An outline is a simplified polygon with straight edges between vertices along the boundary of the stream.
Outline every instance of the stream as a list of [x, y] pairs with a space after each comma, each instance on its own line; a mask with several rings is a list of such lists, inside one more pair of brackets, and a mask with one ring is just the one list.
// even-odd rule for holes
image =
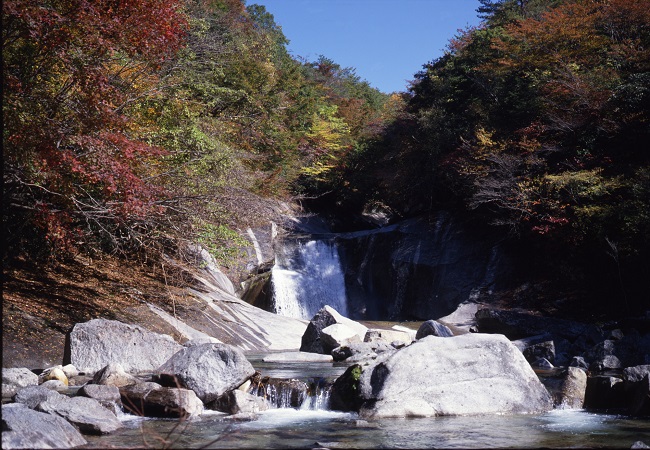
[[[197, 420], [182, 422], [175, 420], [146, 419], [128, 415], [121, 415], [124, 428], [106, 436], [87, 436], [89, 443], [85, 448], [125, 448], [142, 447], [259, 449], [290, 448], [453, 448], [630, 448], [635, 441], [648, 441], [650, 437], [650, 421], [613, 415], [589, 413], [583, 410], [555, 410], [541, 415], [496, 415], [368, 420], [360, 419], [357, 414], [318, 409], [308, 409], [313, 403], [299, 408], [275, 408], [261, 413], [253, 420], [231, 420], [226, 414], [208, 411]], [[333, 379], [345, 370], [345, 366], [337, 363], [269, 363], [261, 361], [261, 355], [248, 355], [255, 368], [272, 377], [311, 380], [319, 377]]]

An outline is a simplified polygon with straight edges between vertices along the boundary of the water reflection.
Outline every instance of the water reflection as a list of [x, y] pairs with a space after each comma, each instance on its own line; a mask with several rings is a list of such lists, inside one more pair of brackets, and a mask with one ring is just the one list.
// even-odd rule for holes
[[650, 422], [609, 415], [592, 414], [584, 411], [555, 411], [541, 415], [480, 416], [403, 419], [362, 420], [355, 414], [332, 411], [315, 411], [292, 409], [277, 409], [262, 413], [254, 421], [233, 421], [222, 414], [210, 413], [197, 420], [180, 424], [172, 420], [138, 420], [125, 422], [126, 428], [108, 436], [92, 437], [88, 448], [112, 447], [117, 448], [149, 447], [198, 448], [313, 448], [319, 445], [331, 448], [565, 448], [629, 448], [637, 440], [648, 442], [650, 438]]

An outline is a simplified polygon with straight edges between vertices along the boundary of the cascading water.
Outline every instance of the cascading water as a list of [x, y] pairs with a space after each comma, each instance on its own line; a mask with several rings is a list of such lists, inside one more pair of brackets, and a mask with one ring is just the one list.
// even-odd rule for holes
[[288, 380], [268, 378], [269, 379], [260, 380], [252, 384], [248, 391], [250, 394], [265, 398], [271, 407], [279, 409], [286, 408], [293, 408], [303, 410], [327, 410], [329, 407], [329, 402], [332, 384], [323, 379], [311, 380], [308, 382], [295, 379]]
[[310, 319], [325, 305], [331, 306], [341, 314], [347, 317], [348, 313], [344, 276], [341, 266], [337, 247], [334, 242], [323, 240], [312, 240], [304, 242], [296, 241], [286, 244], [277, 255], [276, 263], [272, 270], [272, 279], [274, 298], [274, 309], [277, 314], [295, 318]]

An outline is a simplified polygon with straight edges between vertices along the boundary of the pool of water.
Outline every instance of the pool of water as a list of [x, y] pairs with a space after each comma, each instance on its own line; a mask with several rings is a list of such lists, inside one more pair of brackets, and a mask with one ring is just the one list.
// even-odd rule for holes
[[[235, 420], [222, 413], [208, 411], [198, 419], [182, 422], [175, 420], [146, 419], [122, 414], [123, 428], [107, 436], [88, 436], [89, 443], [85, 448], [227, 448], [231, 449], [318, 448], [554, 448], [630, 448], [635, 441], [643, 441], [650, 446], [650, 420], [629, 418], [622, 416], [590, 413], [583, 410], [557, 410], [537, 415], [497, 415], [396, 419], [364, 420], [355, 414], [334, 411], [281, 408], [263, 412], [252, 420]], [[263, 375], [275, 378], [322, 379], [332, 380], [344, 372], [348, 365], [330, 362], [290, 363], [267, 363], [262, 360], [264, 355], [248, 354], [247, 358]]]
[[540, 415], [483, 416], [403, 419], [361, 420], [356, 414], [331, 411], [310, 411], [294, 409], [277, 409], [261, 413], [255, 421], [232, 421], [222, 414], [210, 412], [195, 420], [184, 422], [172, 420], [157, 420], [123, 417], [124, 428], [108, 436], [88, 437], [90, 444], [85, 448], [131, 448], [138, 447], [270, 449], [277, 448], [313, 448], [317, 447], [340, 448], [599, 448], [629, 448], [636, 441], [650, 441], [650, 421], [611, 415], [595, 414], [579, 410], [559, 410]]

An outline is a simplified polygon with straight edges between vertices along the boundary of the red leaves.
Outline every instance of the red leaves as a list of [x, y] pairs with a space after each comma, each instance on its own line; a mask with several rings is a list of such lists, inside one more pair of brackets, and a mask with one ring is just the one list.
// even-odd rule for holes
[[130, 220], [145, 216], [149, 207], [162, 195], [161, 190], [142, 179], [148, 175], [147, 164], [163, 152], [133, 138], [138, 126], [122, 107], [144, 96], [156, 81], [155, 68], [179, 49], [185, 36], [187, 21], [180, 11], [181, 0], [54, 0], [46, 3], [27, 0], [5, 0], [3, 4], [3, 84], [5, 120], [5, 168], [20, 176], [19, 186], [30, 191], [28, 196], [18, 193], [12, 201], [19, 204], [33, 198], [39, 206], [33, 220], [44, 225], [48, 239], [67, 245], [66, 230], [73, 230], [76, 220], [101, 222]]

